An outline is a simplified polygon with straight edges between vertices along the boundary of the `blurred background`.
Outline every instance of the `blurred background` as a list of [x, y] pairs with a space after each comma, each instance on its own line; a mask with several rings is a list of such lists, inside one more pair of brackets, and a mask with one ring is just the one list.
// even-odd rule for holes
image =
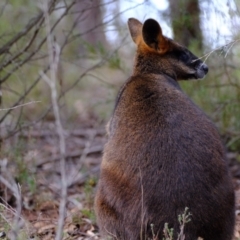
[[[61, 112], [61, 118], [67, 128], [80, 123], [89, 126], [103, 124], [109, 119], [117, 91], [121, 85], [131, 73], [133, 64], [135, 47], [128, 33], [127, 22], [128, 17], [134, 17], [143, 22], [148, 18], [154, 18], [159, 21], [166, 36], [171, 37], [192, 50], [196, 55], [203, 58], [209, 66], [209, 75], [202, 81], [181, 83], [184, 90], [200, 107], [204, 109], [218, 126], [222, 134], [228, 138], [227, 143], [231, 149], [236, 150], [240, 147], [239, 134], [240, 123], [238, 66], [239, 62], [239, 31], [240, 19], [238, 6], [239, 0], [183, 0], [179, 1], [169, 0], [164, 0], [160, 2], [156, 0], [73, 0], [63, 1], [49, 1], [49, 13], [52, 38], [61, 51], [57, 74], [58, 80], [59, 101]], [[38, 3], [26, 0], [5, 0], [0, 2], [0, 88], [1, 92], [0, 99], [1, 109], [12, 108], [18, 105], [40, 100], [23, 107], [0, 111], [0, 129], [1, 141], [17, 132], [27, 129], [40, 121], [52, 121], [51, 101], [49, 92], [49, 88], [39, 75], [42, 71], [48, 74], [49, 66], [49, 50], [47, 46], [46, 29], [40, 0]]]
[[[95, 217], [93, 211], [93, 198], [98, 176], [102, 150], [106, 139], [104, 126], [110, 118], [118, 90], [132, 72], [135, 51], [135, 47], [128, 32], [127, 19], [133, 17], [141, 21], [151, 18], [156, 19], [161, 25], [164, 35], [175, 39], [205, 61], [209, 68], [209, 74], [202, 80], [194, 81], [181, 81], [182, 88], [197, 105], [204, 110], [217, 126], [226, 146], [231, 169], [235, 178], [239, 178], [240, 146], [240, 7], [240, 0], [82, 0], [44, 0], [40, 1], [22, 0], [1, 0], [0, 5], [0, 129], [1, 165], [0, 172], [6, 180], [21, 184], [22, 206], [22, 216], [34, 225], [35, 233], [39, 231], [39, 213], [43, 214], [46, 208], [53, 211], [43, 222], [52, 223], [58, 218], [59, 191], [61, 187], [61, 172], [58, 167], [61, 151], [57, 134], [50, 89], [43, 76], [51, 78], [51, 61], [56, 62], [56, 87], [58, 104], [63, 131], [66, 142], [66, 170], [68, 178], [68, 190], [67, 211], [72, 212], [75, 218], [71, 217], [68, 223], [79, 226], [84, 234], [95, 225]], [[0, 180], [0, 204], [11, 207], [16, 207], [16, 195]], [[8, 215], [4, 212], [0, 215], [0, 219], [5, 225], [4, 232], [12, 228], [6, 219]], [[30, 235], [29, 230], [21, 234]], [[91, 222], [84, 222], [84, 218]], [[78, 213], [76, 218], [74, 210]], [[47, 44], [50, 38], [51, 44]]]
[[[161, 2], [152, 0], [145, 1], [137, 0], [93, 0], [70, 0], [66, 1], [49, 1], [49, 11], [51, 32], [54, 39], [61, 51], [58, 64], [59, 100], [62, 121], [67, 124], [84, 124], [88, 125], [97, 124], [104, 124], [110, 116], [116, 94], [119, 88], [131, 73], [133, 64], [135, 47], [128, 33], [127, 24], [127, 19], [132, 16], [142, 21], [152, 17], [159, 21], [166, 36], [173, 38], [192, 50], [198, 56], [203, 58], [209, 66], [210, 70], [207, 78], [199, 82], [182, 82], [182, 86], [187, 93], [217, 124], [221, 132], [229, 137], [227, 144], [233, 148], [238, 146], [239, 118], [239, 104], [238, 100], [239, 92], [238, 67], [240, 18], [237, 0], [214, 0], [210, 1], [198, 0], [183, 0], [179, 1], [163, 0]], [[2, 139], [24, 129], [26, 129], [38, 121], [52, 121], [51, 102], [48, 85], [39, 77], [42, 70], [48, 74], [49, 62], [45, 24], [40, 0], [38, 3], [26, 0], [5, 0], [0, 3], [1, 16], [0, 27], [0, 82], [1, 96], [0, 101], [1, 109], [9, 108], [32, 101], [40, 101], [40, 103], [33, 103], [21, 108], [0, 111], [1, 137]]]

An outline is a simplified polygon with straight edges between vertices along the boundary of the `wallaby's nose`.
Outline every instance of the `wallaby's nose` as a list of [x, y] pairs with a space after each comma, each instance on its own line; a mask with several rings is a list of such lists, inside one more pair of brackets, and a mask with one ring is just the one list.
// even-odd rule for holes
[[205, 74], [209, 73], [208, 72], [208, 66], [207, 65], [203, 63], [201, 67]]

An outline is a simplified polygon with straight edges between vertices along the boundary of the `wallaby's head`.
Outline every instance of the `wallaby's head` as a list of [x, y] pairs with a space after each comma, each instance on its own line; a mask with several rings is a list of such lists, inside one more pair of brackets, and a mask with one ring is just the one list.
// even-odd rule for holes
[[136, 19], [130, 18], [128, 22], [129, 29], [133, 40], [137, 46], [137, 54], [136, 58], [134, 74], [146, 74], [150, 73], [159, 74], [165, 74], [177, 80], [198, 79], [202, 78], [206, 75], [208, 71], [208, 67], [185, 47], [176, 42], [171, 39], [166, 37], [162, 34], [162, 30], [158, 22], [153, 19], [146, 20], [143, 24]]

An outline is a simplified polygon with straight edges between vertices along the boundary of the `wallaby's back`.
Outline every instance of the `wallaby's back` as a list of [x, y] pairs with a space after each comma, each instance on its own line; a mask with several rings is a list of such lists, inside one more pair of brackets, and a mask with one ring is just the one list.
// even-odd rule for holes
[[234, 223], [234, 194], [228, 169], [223, 146], [216, 128], [206, 115], [183, 93], [176, 80], [194, 78], [201, 78], [207, 73], [207, 67], [190, 52], [178, 44], [162, 35], [160, 26], [155, 20], [149, 19], [143, 25], [135, 19], [130, 19], [129, 26], [132, 37], [138, 47], [136, 58], [134, 74], [127, 81], [119, 93], [113, 115], [109, 125], [109, 141], [105, 146], [98, 189], [95, 202], [98, 221], [102, 234], [115, 239], [133, 240], [142, 239], [162, 239], [164, 224], [168, 223], [170, 228], [174, 228], [174, 239], [176, 239], [179, 228], [178, 215], [183, 213], [187, 206], [191, 214], [191, 221], [185, 225], [185, 240], [196, 240], [199, 236], [206, 240], [230, 240], [232, 236]]

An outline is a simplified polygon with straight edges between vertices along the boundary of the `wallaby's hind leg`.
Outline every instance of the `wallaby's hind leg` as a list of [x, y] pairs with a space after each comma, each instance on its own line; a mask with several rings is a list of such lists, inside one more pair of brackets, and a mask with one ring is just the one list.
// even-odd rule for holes
[[205, 229], [205, 233], [201, 235], [204, 240], [232, 240], [232, 237], [234, 229], [234, 219], [231, 217], [230, 221], [226, 221], [226, 224], [221, 228], [214, 229], [213, 227], [211, 228]]

